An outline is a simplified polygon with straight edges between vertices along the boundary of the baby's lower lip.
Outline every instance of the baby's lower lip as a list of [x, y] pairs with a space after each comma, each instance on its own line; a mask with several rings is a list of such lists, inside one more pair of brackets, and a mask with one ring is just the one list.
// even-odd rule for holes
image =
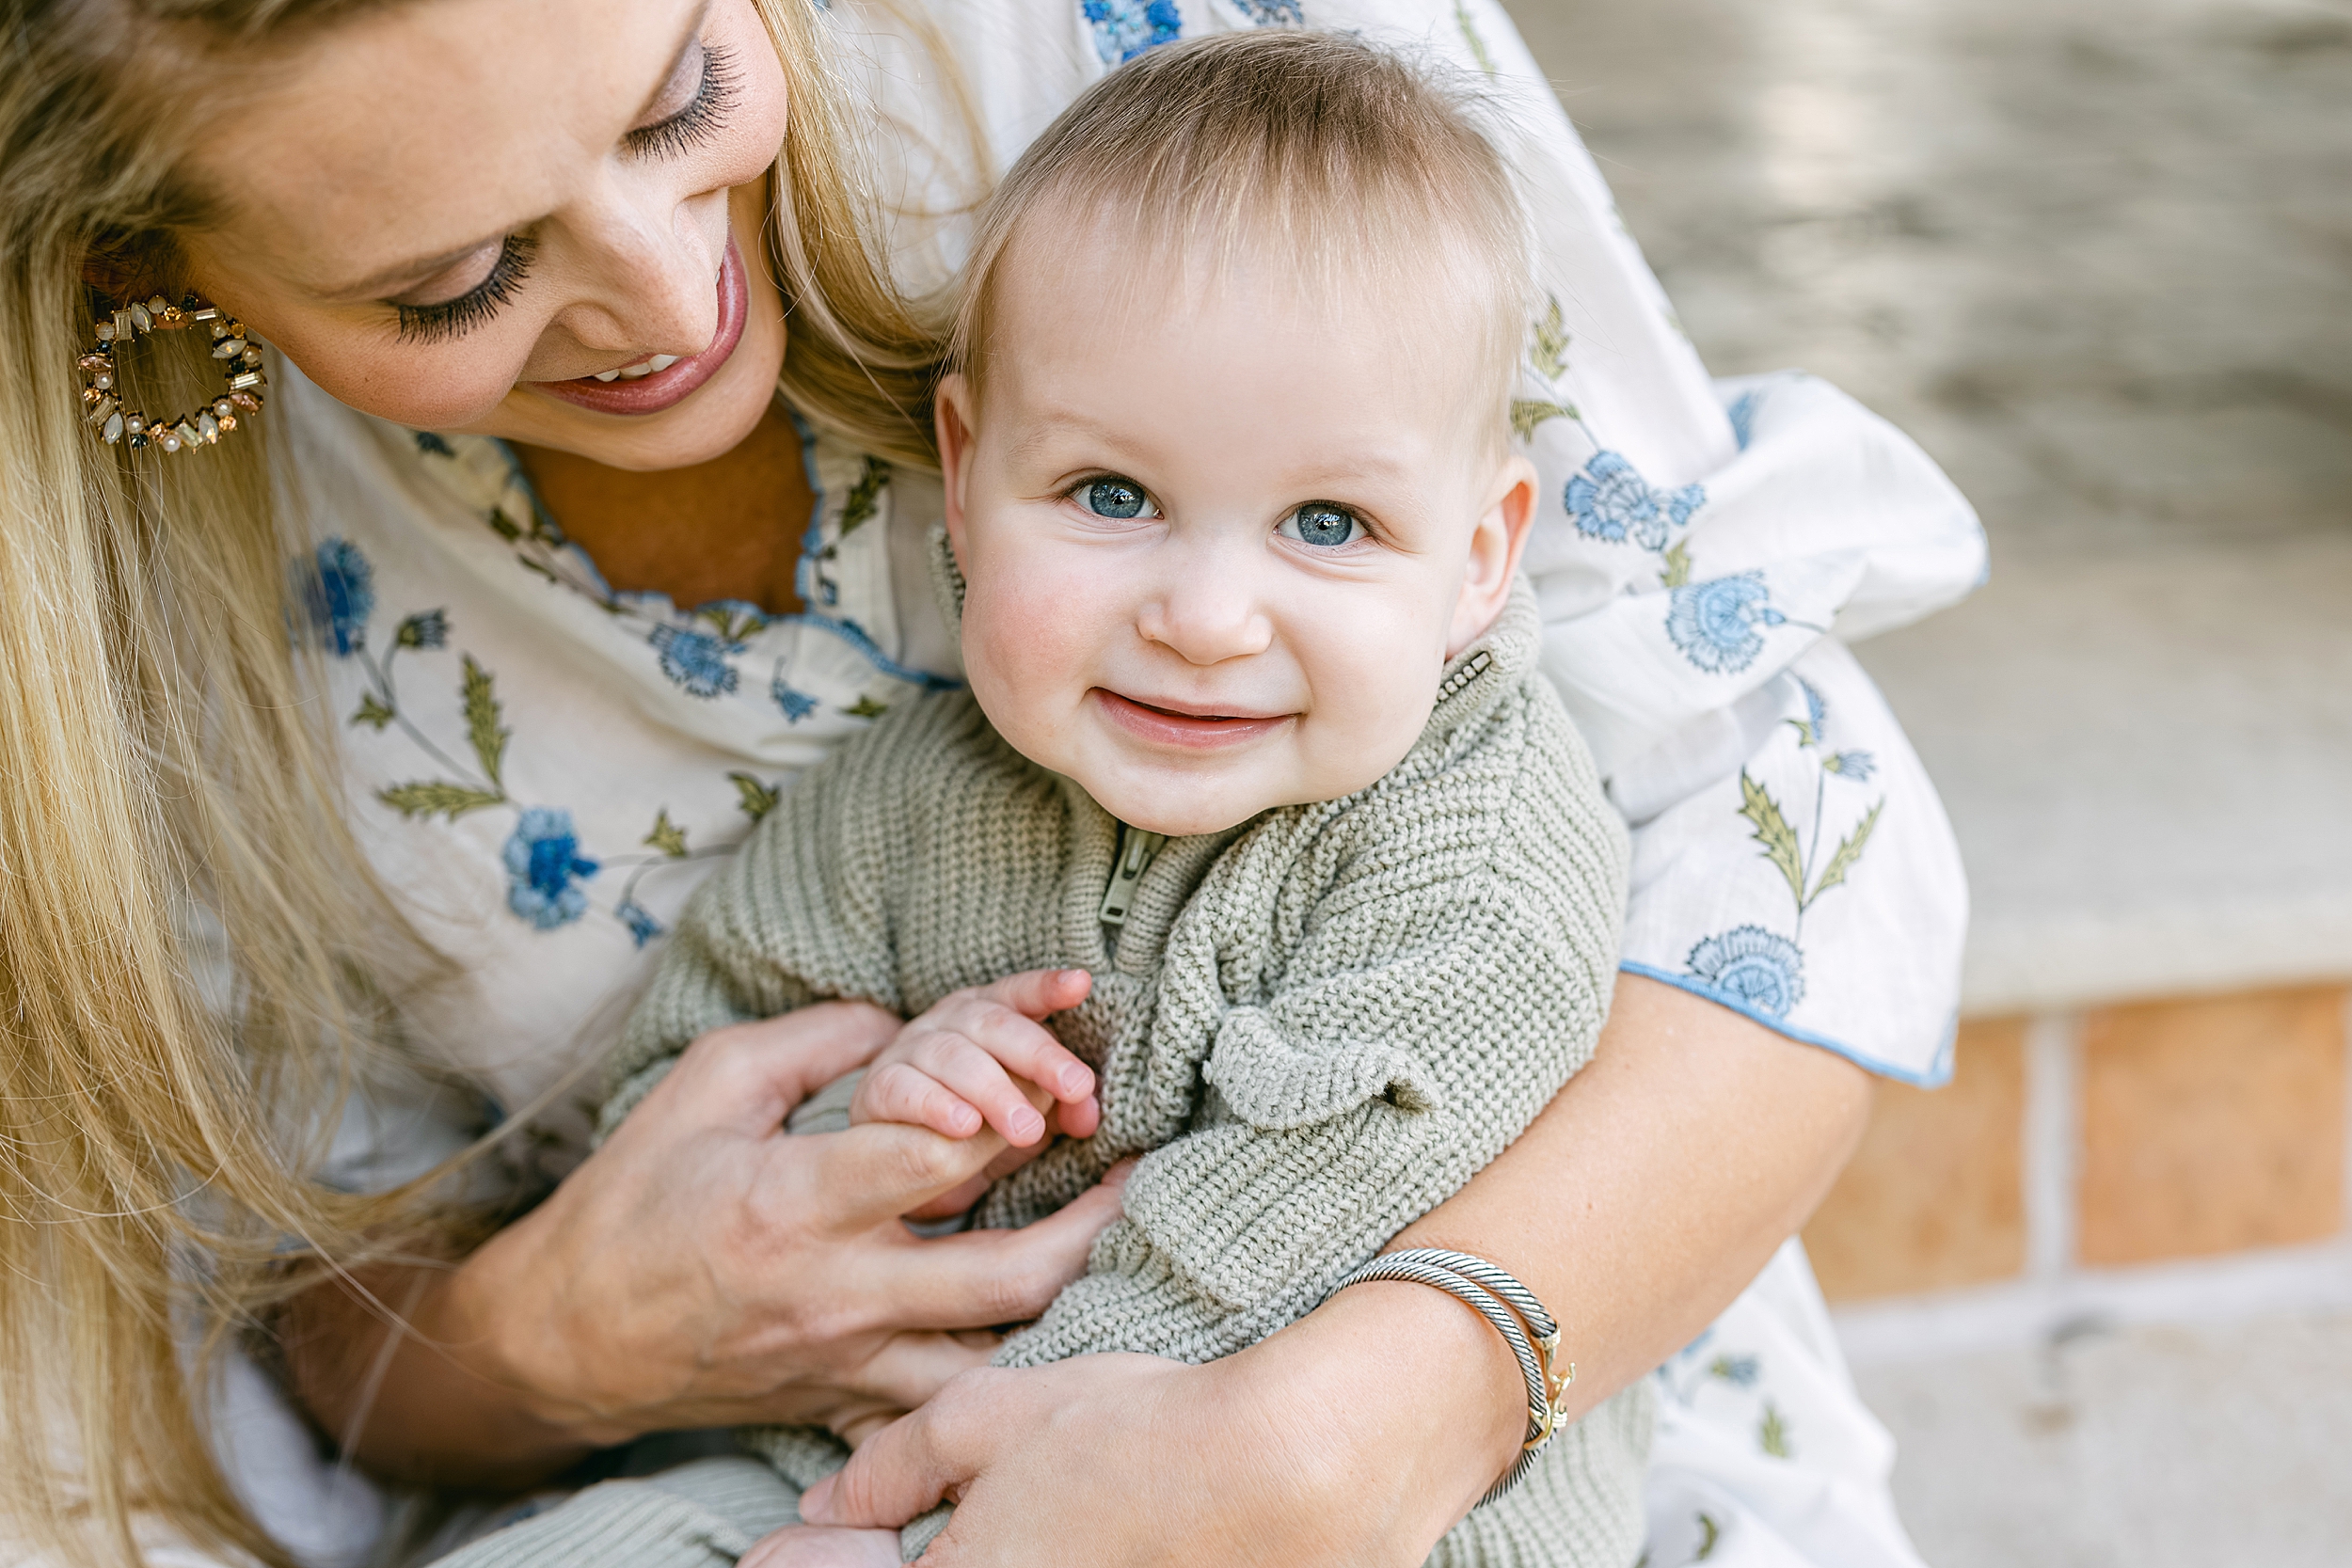
[[1195, 750], [1207, 750], [1241, 744], [1263, 736], [1291, 721], [1295, 715], [1260, 716], [1221, 716], [1183, 714], [1141, 703], [1098, 687], [1092, 693], [1106, 718], [1118, 727], [1149, 743]]
[[626, 416], [642, 416], [664, 411], [689, 397], [723, 367], [741, 340], [748, 312], [748, 288], [739, 253], [731, 236], [718, 278], [719, 311], [717, 331], [710, 345], [693, 356], [675, 359], [665, 368], [644, 375], [602, 381], [591, 376], [563, 381], [531, 383], [535, 389], [564, 402], [597, 412]]

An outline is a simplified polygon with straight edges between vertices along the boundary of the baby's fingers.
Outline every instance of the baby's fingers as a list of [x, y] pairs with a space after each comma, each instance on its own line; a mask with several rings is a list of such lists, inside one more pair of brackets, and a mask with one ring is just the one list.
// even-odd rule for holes
[[[914, 1064], [986, 1119], [986, 1123], [1013, 1145], [1025, 1147], [1041, 1141], [1048, 1130], [1043, 1111], [1054, 1102], [1048, 1091], [1012, 1077], [1000, 1056], [997, 1040], [977, 1041], [966, 1033], [943, 1031], [927, 1035], [911, 1052]], [[1026, 1030], [1041, 1033], [1035, 1025], [995, 1007], [989, 1010]], [[970, 1033], [991, 1033], [983, 1024]]]
[[1040, 1087], [1056, 1100], [1069, 1104], [1090, 1097], [1096, 1085], [1093, 1072], [1040, 1023], [990, 995], [985, 989], [948, 999], [917, 1023], [959, 1035], [986, 1053], [1007, 1071]]
[[869, 1070], [859, 1085], [851, 1108], [852, 1122], [891, 1121], [925, 1127], [945, 1136], [961, 1139], [975, 1135], [983, 1127], [983, 1115], [974, 1104], [939, 1082], [928, 1072], [905, 1061], [890, 1061]]

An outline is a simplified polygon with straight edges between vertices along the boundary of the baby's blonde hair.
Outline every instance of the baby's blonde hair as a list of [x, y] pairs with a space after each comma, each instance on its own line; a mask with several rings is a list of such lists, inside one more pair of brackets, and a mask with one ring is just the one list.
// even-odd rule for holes
[[1104, 267], [1186, 264], [1213, 278], [1240, 263], [1276, 261], [1308, 301], [1337, 302], [1374, 285], [1388, 300], [1418, 293], [1458, 309], [1471, 328], [1490, 431], [1499, 446], [1508, 436], [1508, 403], [1527, 329], [1533, 288], [1526, 218], [1506, 164], [1478, 124], [1487, 110], [1470, 88], [1430, 65], [1346, 34], [1269, 28], [1162, 46], [1124, 64], [1086, 91], [1030, 146], [983, 208], [963, 273], [948, 357], [978, 394], [985, 380], [998, 279], [1009, 256], [1043, 214], [1102, 245]]

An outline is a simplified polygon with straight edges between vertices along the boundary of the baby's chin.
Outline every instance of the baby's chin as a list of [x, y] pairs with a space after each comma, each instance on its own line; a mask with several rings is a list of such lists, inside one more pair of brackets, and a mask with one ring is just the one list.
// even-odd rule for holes
[[1342, 798], [1368, 785], [1376, 779], [1306, 780], [1287, 778], [1220, 777], [1211, 770], [1171, 776], [1147, 770], [1141, 779], [1122, 768], [1106, 776], [1080, 767], [1071, 775], [1104, 810], [1128, 826], [1172, 838], [1221, 832], [1274, 809]]

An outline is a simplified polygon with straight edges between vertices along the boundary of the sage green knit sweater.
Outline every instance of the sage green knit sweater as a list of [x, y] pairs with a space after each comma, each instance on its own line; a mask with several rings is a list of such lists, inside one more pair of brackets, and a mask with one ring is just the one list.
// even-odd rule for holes
[[[998, 1353], [998, 1365], [1032, 1366], [1088, 1352], [1132, 1351], [1201, 1362], [1238, 1351], [1308, 1313], [1343, 1275], [1502, 1152], [1590, 1055], [1612, 990], [1626, 873], [1625, 835], [1565, 710], [1534, 669], [1540, 623], [1524, 583], [1486, 638], [1449, 666], [1428, 724], [1406, 758], [1373, 786], [1346, 800], [1271, 810], [1232, 831], [1165, 842], [1144, 870], [1122, 925], [1102, 921], [1106, 888], [1130, 836], [1080, 788], [1014, 752], [961, 691], [905, 704], [799, 781], [735, 859], [695, 895], [624, 1039], [603, 1120], [609, 1130], [701, 1033], [832, 998], [862, 998], [911, 1018], [950, 992], [1035, 967], [1082, 966], [1095, 976], [1089, 998], [1048, 1023], [1099, 1074], [1103, 1121], [1092, 1138], [1063, 1142], [990, 1190], [975, 1215], [981, 1227], [1025, 1226], [1069, 1203], [1117, 1160], [1141, 1154], [1120, 1219], [1096, 1242], [1087, 1273]], [[1473, 1513], [1440, 1543], [1433, 1565], [1628, 1568], [1639, 1551], [1650, 1412], [1645, 1381], [1565, 1433], [1515, 1492]], [[837, 1465], [845, 1450], [819, 1432], [767, 1428], [747, 1439], [799, 1487]], [[946, 1521], [944, 1508], [905, 1533], [910, 1560]]]

